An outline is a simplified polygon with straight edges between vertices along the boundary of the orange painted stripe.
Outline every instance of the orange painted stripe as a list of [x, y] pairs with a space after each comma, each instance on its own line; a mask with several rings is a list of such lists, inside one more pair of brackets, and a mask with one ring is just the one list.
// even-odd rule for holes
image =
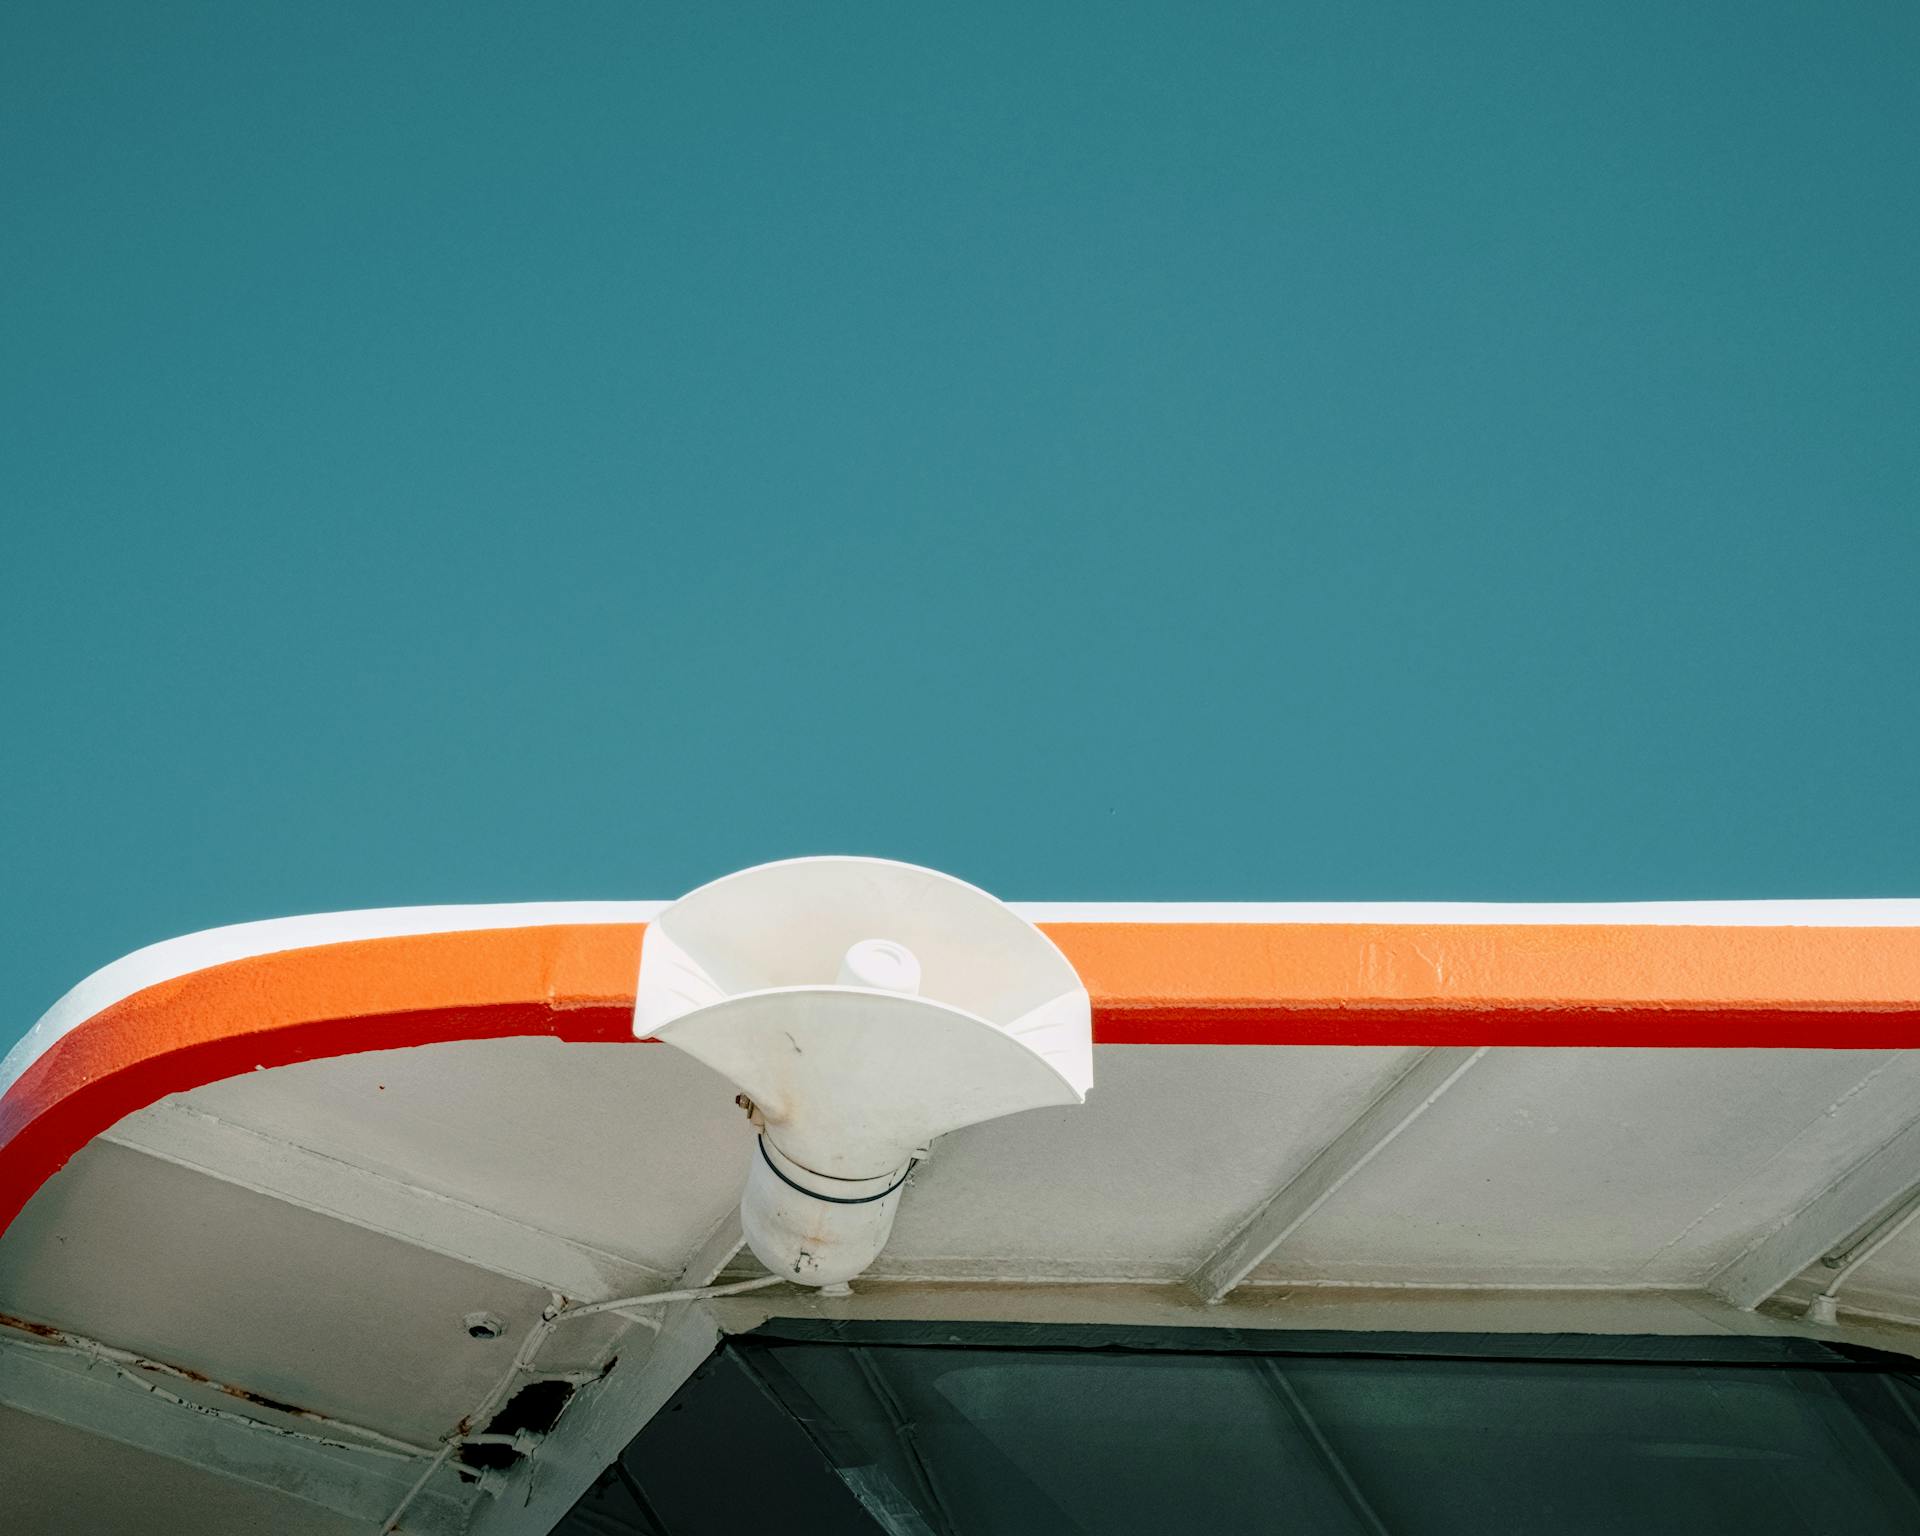
[[1084, 923], [1049, 925], [1047, 931], [1073, 962], [1094, 999], [1097, 1039], [1105, 1043], [1283, 1043], [1892, 1048], [1920, 1045], [1920, 928], [1770, 928], [1723, 926]]
[[[1305, 924], [1059, 923], [1046, 926], [1090, 989], [1098, 1043], [1920, 1048], [1920, 928]], [[644, 926], [583, 924], [368, 939], [236, 960], [149, 987], [103, 1010], [57, 1039], [0, 1098], [0, 1230], [64, 1161], [126, 1114], [209, 1081], [304, 1060], [453, 1040], [532, 1034], [590, 1042], [627, 1041]]]
[[120, 1119], [165, 1097], [212, 1081], [300, 1061], [455, 1040], [528, 1035], [587, 1041], [627, 1041], [643, 931], [641, 925], [577, 925], [380, 938], [274, 953], [218, 965], [143, 989], [87, 1019], [54, 1042], [0, 1098], [0, 1231], [66, 1159]]

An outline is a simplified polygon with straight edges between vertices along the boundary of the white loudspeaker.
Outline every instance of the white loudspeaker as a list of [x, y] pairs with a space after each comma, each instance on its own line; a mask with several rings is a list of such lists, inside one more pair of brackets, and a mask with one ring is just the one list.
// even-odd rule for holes
[[720, 879], [681, 898], [647, 925], [637, 988], [634, 1033], [684, 1050], [738, 1085], [757, 1131], [741, 1208], [747, 1244], [771, 1271], [801, 1284], [838, 1287], [864, 1271], [885, 1244], [911, 1163], [941, 1133], [1026, 1109], [1081, 1103], [1092, 1086], [1091, 1018], [1088, 994], [1068, 961], [1042, 933], [988, 893], [932, 870], [875, 858], [821, 857], [766, 864]]

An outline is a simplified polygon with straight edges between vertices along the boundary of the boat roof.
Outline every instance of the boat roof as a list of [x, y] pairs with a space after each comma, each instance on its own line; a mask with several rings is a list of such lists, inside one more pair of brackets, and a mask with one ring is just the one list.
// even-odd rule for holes
[[539, 1447], [490, 1480], [452, 1458], [430, 1469], [403, 1529], [544, 1532], [725, 1334], [774, 1318], [1178, 1328], [1805, 1337], [1920, 1352], [1920, 901], [1515, 905], [1482, 904], [1014, 904], [1073, 961], [1094, 1005], [1095, 1087], [1085, 1106], [1028, 1112], [945, 1136], [913, 1176], [891, 1242], [846, 1298], [773, 1283], [742, 1248], [736, 1210], [749, 1142], [728, 1083], [684, 1054], [631, 1038], [635, 980], [656, 903], [555, 903], [329, 914], [221, 928], [138, 951], [85, 979], [52, 1008], [0, 1067], [0, 1484], [85, 1512], [84, 1529], [327, 1532], [376, 1528], [457, 1428], [469, 1430], [513, 1351], [553, 1311], [599, 1300], [740, 1284], [736, 1295], [603, 1312], [551, 1331], [540, 1364], [577, 1397]]

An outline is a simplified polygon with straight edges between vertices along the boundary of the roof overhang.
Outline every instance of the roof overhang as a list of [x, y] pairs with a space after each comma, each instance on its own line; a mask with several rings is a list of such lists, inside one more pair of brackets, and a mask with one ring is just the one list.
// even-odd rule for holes
[[[1040, 1110], [955, 1135], [918, 1179], [889, 1252], [848, 1300], [769, 1289], [667, 1308], [644, 1351], [629, 1342], [646, 1309], [587, 1320], [555, 1345], [554, 1369], [593, 1380], [541, 1450], [541, 1498], [493, 1502], [443, 1469], [412, 1518], [452, 1521], [483, 1498], [481, 1529], [529, 1530], [674, 1390], [719, 1333], [782, 1315], [1253, 1327], [1632, 1332], [1809, 1331], [1911, 1349], [1904, 1323], [1920, 1320], [1920, 973], [1920, 902], [1582, 905], [1024, 905], [1086, 983], [1101, 1064], [1093, 1098], [1070, 1118]], [[354, 913], [249, 924], [154, 945], [96, 973], [55, 1004], [0, 1069], [0, 1297], [4, 1411], [35, 1414], [113, 1444], [277, 1490], [288, 1450], [247, 1429], [207, 1430], [209, 1404], [295, 1433], [318, 1523], [386, 1500], [393, 1472], [321, 1443], [320, 1420], [426, 1451], [478, 1402], [498, 1363], [444, 1321], [483, 1307], [522, 1337], [554, 1295], [585, 1301], [737, 1277], [738, 1120], [718, 1079], [673, 1051], [635, 1048], [630, 1018], [651, 903], [566, 903]], [[74, 1360], [164, 1379], [190, 1405], [156, 1421], [152, 1392], [72, 1375]], [[1853, 1288], [1836, 1326], [1799, 1315], [1836, 1272]]]

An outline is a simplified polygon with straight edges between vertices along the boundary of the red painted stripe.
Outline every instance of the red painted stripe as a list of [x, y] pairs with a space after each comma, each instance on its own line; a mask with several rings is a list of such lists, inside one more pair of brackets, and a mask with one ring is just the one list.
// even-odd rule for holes
[[1276, 1009], [1256, 1006], [1198, 1007], [1096, 1008], [1095, 1042], [1106, 1045], [1227, 1045], [1444, 1046], [1743, 1049], [1908, 1049], [1920, 1047], [1920, 1007], [1895, 1011], [1702, 1008], [1439, 1008], [1412, 1006], [1378, 1008]]

